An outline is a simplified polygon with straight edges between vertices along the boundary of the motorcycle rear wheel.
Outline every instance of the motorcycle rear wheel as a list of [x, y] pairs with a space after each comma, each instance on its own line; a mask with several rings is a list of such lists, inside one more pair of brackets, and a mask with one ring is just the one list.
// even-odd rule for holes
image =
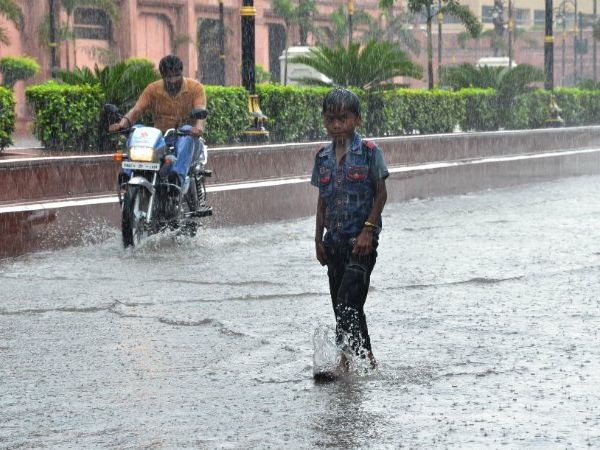
[[146, 189], [135, 186], [129, 186], [124, 197], [122, 212], [122, 234], [123, 244], [125, 248], [137, 245], [147, 236], [147, 231], [144, 225], [144, 220], [148, 213], [149, 200], [150, 196]]

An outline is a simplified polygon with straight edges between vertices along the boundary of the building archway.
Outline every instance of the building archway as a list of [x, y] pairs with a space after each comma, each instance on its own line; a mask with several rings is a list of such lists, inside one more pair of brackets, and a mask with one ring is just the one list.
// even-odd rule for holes
[[156, 63], [164, 56], [172, 53], [174, 32], [172, 24], [168, 17], [162, 14], [153, 14], [143, 13], [139, 15], [138, 24], [138, 32], [140, 37], [137, 41], [137, 50], [136, 54], [141, 57], [145, 57]]

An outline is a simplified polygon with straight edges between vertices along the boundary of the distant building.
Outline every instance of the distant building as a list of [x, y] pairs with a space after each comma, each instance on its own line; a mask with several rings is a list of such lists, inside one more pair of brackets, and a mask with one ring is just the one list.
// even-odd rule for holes
[[[225, 35], [225, 57], [221, 60], [219, 46], [219, 2], [215, 0], [115, 0], [120, 16], [118, 21], [111, 19], [104, 11], [91, 7], [78, 7], [70, 19], [62, 9], [58, 20], [64, 25], [68, 20], [75, 34], [75, 41], [62, 41], [59, 46], [60, 67], [91, 66], [129, 57], [144, 57], [156, 62], [165, 54], [176, 53], [184, 60], [186, 75], [194, 77], [207, 84], [217, 84], [224, 78], [225, 84], [240, 85], [241, 43], [240, 0], [223, 0]], [[593, 0], [554, 0], [555, 13], [565, 19], [555, 23], [555, 85], [571, 84], [576, 70], [580, 77], [592, 77], [592, 43], [590, 26]], [[6, 31], [11, 42], [8, 46], [0, 44], [0, 56], [26, 54], [37, 58], [45, 72], [32, 82], [37, 82], [50, 76], [49, 47], [40, 43], [40, 31], [48, 12], [49, 0], [15, 0], [23, 9], [25, 23], [22, 31], [17, 30], [11, 23], [0, 17], [0, 24]], [[529, 63], [543, 67], [544, 0], [513, 0], [514, 25], [528, 32], [514, 41], [514, 58], [517, 63]], [[283, 20], [273, 13], [270, 0], [255, 0], [256, 14], [256, 62], [270, 72], [273, 80], [280, 81], [281, 75], [280, 57], [285, 49], [285, 30]], [[505, 56], [490, 48], [488, 39], [468, 40], [461, 47], [458, 34], [464, 29], [454, 17], [443, 17], [442, 65], [451, 65], [467, 62], [474, 63], [482, 57]], [[499, 5], [504, 7], [501, 14], [506, 29], [508, 0], [469, 0], [460, 3], [467, 5], [480, 17], [486, 28], [493, 28]], [[312, 19], [314, 24], [325, 29], [332, 28], [328, 15], [342, 5], [346, 5], [346, 0], [315, 0], [319, 14]], [[581, 51], [586, 51], [578, 66], [574, 68], [573, 51], [575, 44], [574, 34], [579, 32], [574, 19], [575, 3], [583, 20], [583, 41], [587, 40], [587, 47], [580, 45]], [[414, 23], [408, 24], [421, 44], [420, 56], [411, 55], [415, 61], [426, 67], [424, 17], [417, 17]], [[374, 18], [379, 19], [378, 0], [354, 0], [354, 10], [367, 12]], [[23, 83], [18, 83], [16, 88], [19, 104], [17, 112], [20, 118], [26, 114], [23, 98]], [[296, 27], [292, 27], [288, 41], [289, 46], [298, 45], [299, 35]], [[395, 15], [402, 14], [407, 0], [398, 0], [395, 4]], [[437, 65], [437, 23], [434, 23], [434, 65]], [[425, 86], [425, 81], [403, 80], [414, 86]], [[357, 38], [361, 35], [360, 27], [356, 27], [354, 33]], [[314, 43], [314, 37], [309, 35], [309, 45]]]

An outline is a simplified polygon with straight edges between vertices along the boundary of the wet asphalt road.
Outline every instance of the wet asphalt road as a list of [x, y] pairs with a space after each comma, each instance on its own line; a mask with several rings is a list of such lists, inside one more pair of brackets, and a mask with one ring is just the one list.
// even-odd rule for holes
[[313, 332], [333, 325], [325, 272], [313, 257], [313, 218], [295, 222], [209, 230], [191, 240], [178, 241], [169, 235], [154, 239], [136, 251], [122, 251], [117, 233], [104, 243], [0, 261], [0, 448], [210, 448], [497, 448], [600, 448], [600, 352], [598, 329], [600, 322], [600, 177], [582, 177], [536, 185], [387, 206], [378, 262], [373, 274], [367, 312], [374, 351], [382, 367], [376, 375], [351, 377], [332, 384], [315, 384], [312, 379]]

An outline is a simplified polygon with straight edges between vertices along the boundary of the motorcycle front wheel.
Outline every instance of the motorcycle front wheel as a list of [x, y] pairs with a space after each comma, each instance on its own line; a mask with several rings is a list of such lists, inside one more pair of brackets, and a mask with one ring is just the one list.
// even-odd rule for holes
[[129, 186], [124, 197], [122, 212], [122, 232], [123, 244], [125, 248], [139, 244], [147, 236], [147, 230], [144, 226], [144, 221], [147, 216], [150, 196], [146, 189], [136, 186]]

